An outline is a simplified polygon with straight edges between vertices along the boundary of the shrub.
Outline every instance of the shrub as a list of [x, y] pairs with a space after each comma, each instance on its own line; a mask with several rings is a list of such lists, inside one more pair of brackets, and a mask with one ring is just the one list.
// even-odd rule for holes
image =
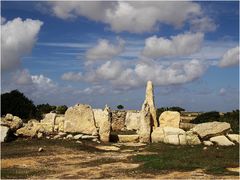
[[228, 112], [226, 113], [222, 116], [221, 116], [219, 121], [223, 122], [227, 122], [230, 123], [231, 127], [231, 129], [232, 129], [234, 133], [239, 133], [239, 110], [235, 110], [235, 111], [233, 110], [232, 112]]
[[57, 106], [56, 111], [58, 114], [65, 114], [65, 111], [69, 108], [65, 105], [61, 106]]
[[122, 105], [118, 105], [117, 108], [120, 109], [124, 109], [124, 106]]
[[14, 90], [9, 93], [7, 93], [1, 94], [1, 115], [5, 115], [8, 113], [10, 113], [23, 119], [25, 119], [34, 118], [36, 114], [36, 108], [32, 101], [29, 99], [22, 93], [17, 90]]

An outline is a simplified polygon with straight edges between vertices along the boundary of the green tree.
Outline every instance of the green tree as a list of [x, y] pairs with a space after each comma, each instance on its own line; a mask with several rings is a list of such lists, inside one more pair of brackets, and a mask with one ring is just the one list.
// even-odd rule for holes
[[56, 110], [56, 106], [52, 106], [47, 103], [48, 104], [41, 104], [37, 105], [37, 109], [40, 114], [42, 115], [50, 112]]
[[231, 128], [233, 131], [233, 132], [238, 134], [240, 132], [239, 129], [239, 110], [233, 110], [232, 112], [228, 112], [224, 114], [224, 115], [220, 117], [219, 121], [222, 122], [226, 122], [230, 123], [231, 127]]
[[192, 123], [196, 123], [195, 124], [208, 122], [219, 121], [220, 117], [220, 116], [219, 112], [215, 111], [210, 111], [212, 112], [208, 112], [198, 115], [192, 122]]
[[36, 108], [32, 101], [29, 99], [22, 93], [17, 90], [14, 90], [8, 93], [1, 94], [1, 115], [5, 115], [8, 113], [10, 113], [23, 119], [25, 119], [34, 118], [36, 114]]
[[122, 105], [118, 105], [117, 108], [120, 109], [124, 109], [124, 106]]
[[66, 105], [61, 105], [63, 106], [57, 106], [56, 111], [58, 114], [65, 114], [65, 113], [68, 108]]

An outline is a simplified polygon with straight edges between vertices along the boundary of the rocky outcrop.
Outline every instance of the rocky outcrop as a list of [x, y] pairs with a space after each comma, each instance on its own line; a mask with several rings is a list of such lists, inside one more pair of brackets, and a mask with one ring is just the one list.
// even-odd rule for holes
[[155, 105], [154, 98], [154, 92], [153, 85], [152, 81], [148, 81], [147, 83], [146, 92], [145, 100], [143, 104], [148, 104], [149, 108], [150, 115], [152, 124], [154, 127], [158, 127], [158, 123], [157, 118]]
[[240, 142], [240, 135], [238, 134], [227, 134], [228, 139], [232, 141], [233, 142], [235, 142], [239, 144]]
[[15, 131], [23, 126], [23, 121], [18, 116], [14, 116], [11, 114], [5, 114], [7, 115], [3, 118], [1, 118], [1, 124], [5, 126], [7, 126], [13, 131]]
[[186, 134], [186, 141], [188, 145], [196, 145], [201, 144], [201, 142], [197, 134], [195, 134], [191, 131], [187, 131]]
[[66, 132], [75, 133], [93, 134], [97, 134], [97, 130], [95, 124], [93, 112], [92, 108], [88, 105], [82, 104], [78, 104], [74, 106], [67, 109], [67, 110], [65, 113], [64, 131]]
[[1, 142], [3, 142], [7, 141], [9, 132], [10, 131], [9, 127], [3, 126], [1, 126]]
[[139, 112], [132, 112], [128, 111], [126, 115], [125, 124], [127, 130], [139, 130], [140, 126], [140, 121], [141, 113]]
[[236, 145], [234, 143], [229, 140], [229, 139], [222, 135], [221, 136], [217, 136], [210, 138], [210, 141], [217, 144], [217, 145], [222, 146], [229, 146]]
[[139, 136], [139, 138], [140, 142], [144, 142], [149, 143], [151, 140], [151, 132], [152, 128], [151, 119], [150, 107], [149, 106], [147, 103], [144, 103], [142, 107], [140, 118], [140, 127], [138, 132]]
[[180, 118], [180, 113], [176, 111], [165, 111], [160, 115], [159, 119], [160, 127], [170, 127], [179, 128]]
[[35, 137], [37, 135], [38, 131], [44, 131], [43, 127], [42, 129], [40, 123], [36, 120], [31, 120], [21, 128], [17, 130], [15, 134], [18, 136], [29, 137]]
[[183, 145], [187, 144], [186, 138], [186, 134], [184, 130], [178, 128], [166, 127], [158, 127], [154, 129], [151, 135], [152, 142], [162, 142], [170, 144], [179, 145]]
[[55, 131], [64, 132], [64, 122], [65, 118], [64, 115], [57, 115], [55, 119], [54, 130]]
[[125, 125], [126, 111], [120, 110], [112, 110], [111, 113], [112, 114], [111, 127], [112, 131], [121, 131], [125, 129]]
[[104, 142], [109, 142], [111, 126], [111, 122], [109, 108], [106, 107], [104, 110], [100, 109], [93, 109], [95, 121], [96, 121], [96, 125], [99, 129], [99, 132], [100, 140]]
[[208, 122], [206, 123], [202, 123], [195, 126], [192, 130], [195, 134], [198, 134], [201, 139], [208, 139], [215, 136], [222, 135], [226, 134], [230, 129], [231, 128], [229, 123], [223, 122]]

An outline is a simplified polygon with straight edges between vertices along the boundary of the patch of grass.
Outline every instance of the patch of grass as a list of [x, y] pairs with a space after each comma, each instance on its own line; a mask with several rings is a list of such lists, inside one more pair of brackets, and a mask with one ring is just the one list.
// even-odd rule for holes
[[164, 144], [158, 143], [160, 144], [152, 144], [146, 147], [146, 151], [154, 152], [157, 154], [147, 155], [137, 155], [133, 157], [133, 161], [143, 163], [140, 167], [140, 171], [156, 172], [160, 170], [180, 170], [178, 171], [185, 170], [183, 171], [189, 170], [193, 170], [199, 168], [204, 169], [205, 172], [211, 174], [225, 174], [238, 175], [238, 173], [231, 172], [225, 169], [228, 167], [239, 167], [239, 146], [227, 147], [221, 147], [217, 148], [213, 146], [208, 148], [207, 150], [203, 150], [203, 146], [201, 145], [192, 147], [190, 146], [176, 146]]
[[41, 169], [35, 170], [37, 169], [20, 168], [16, 167], [11, 167], [13, 168], [2, 168], [1, 171], [1, 178], [4, 179], [22, 179], [31, 178], [32, 176], [36, 176], [40, 177], [46, 173], [47, 171], [48, 173], [50, 172], [45, 169]]

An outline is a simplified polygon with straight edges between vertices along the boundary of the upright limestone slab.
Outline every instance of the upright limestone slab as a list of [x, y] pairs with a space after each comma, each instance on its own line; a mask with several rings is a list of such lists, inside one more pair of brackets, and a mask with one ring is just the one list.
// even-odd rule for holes
[[66, 132], [70, 132], [75, 133], [73, 132], [88, 134], [97, 134], [97, 130], [95, 124], [94, 118], [93, 111], [90, 105], [82, 104], [78, 104], [74, 106], [67, 109], [66, 113], [65, 111], [64, 131]]
[[152, 128], [151, 123], [151, 119], [150, 108], [148, 104], [146, 103], [144, 103], [142, 107], [140, 121], [140, 127], [138, 132], [139, 136], [139, 140], [140, 142], [144, 142], [147, 143], [151, 141], [151, 132]]
[[143, 102], [149, 105], [151, 120], [154, 126], [154, 127], [158, 127], [158, 123], [156, 115], [156, 110], [154, 100], [154, 94], [153, 85], [152, 81], [148, 81], [147, 83], [146, 92], [145, 102]]
[[110, 115], [109, 108], [106, 107], [104, 110], [100, 109], [93, 109], [94, 115], [95, 120], [97, 128], [99, 128], [99, 132], [100, 140], [104, 142], [109, 142], [111, 126], [110, 117], [111, 119]]
[[166, 111], [162, 113], [159, 118], [160, 127], [170, 127], [179, 128], [180, 120], [180, 113], [176, 111]]

